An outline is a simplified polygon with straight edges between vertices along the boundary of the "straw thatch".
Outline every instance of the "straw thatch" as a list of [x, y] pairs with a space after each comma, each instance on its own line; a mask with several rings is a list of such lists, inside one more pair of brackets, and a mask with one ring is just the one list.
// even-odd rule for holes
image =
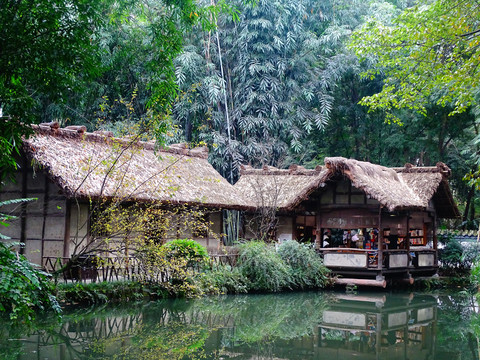
[[80, 198], [114, 198], [126, 201], [154, 201], [225, 208], [237, 208], [246, 206], [237, 190], [224, 179], [207, 161], [208, 154], [206, 148], [189, 149], [185, 146], [173, 146], [155, 152], [154, 142], [141, 142], [134, 139], [114, 138], [109, 132], [87, 133], [85, 127], [80, 126], [61, 128], [55, 123], [34, 126], [35, 134], [24, 141], [24, 149], [33, 162], [48, 171], [49, 175], [63, 191], [66, 196]]
[[259, 199], [270, 198], [272, 202], [267, 206], [275, 206], [281, 211], [289, 211], [293, 210], [314, 191], [320, 187], [325, 186], [326, 182], [337, 175], [342, 175], [351, 180], [353, 186], [365, 192], [366, 195], [376, 200], [390, 211], [405, 209], [426, 209], [429, 205], [429, 201], [433, 199], [439, 216], [446, 217], [455, 217], [459, 214], [446, 180], [450, 174], [450, 169], [444, 164], [440, 163], [435, 167], [414, 167], [409, 164], [402, 168], [389, 168], [365, 162], [339, 157], [325, 158], [325, 167], [318, 167], [312, 171], [296, 166], [292, 166], [287, 170], [281, 170], [273, 168], [255, 169], [248, 167], [242, 167], [241, 178], [234, 186], [242, 190], [250, 207], [265, 206], [265, 202], [259, 203]]

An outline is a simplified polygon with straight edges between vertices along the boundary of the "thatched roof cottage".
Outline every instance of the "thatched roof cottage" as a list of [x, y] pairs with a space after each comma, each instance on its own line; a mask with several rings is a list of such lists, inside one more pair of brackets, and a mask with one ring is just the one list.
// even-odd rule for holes
[[[395, 277], [410, 278], [414, 275], [431, 275], [437, 271], [437, 252], [436, 227], [438, 218], [456, 218], [459, 214], [447, 181], [451, 171], [445, 164], [439, 163], [434, 167], [416, 167], [408, 164], [400, 168], [389, 168], [365, 162], [337, 157], [325, 158], [325, 166], [318, 166], [313, 170], [294, 165], [284, 170], [266, 166], [262, 169], [254, 169], [248, 166], [242, 167], [241, 176], [235, 187], [242, 192], [250, 210], [246, 220], [245, 237], [255, 237], [257, 230], [268, 231], [269, 236], [276, 240], [301, 239], [314, 242], [316, 247], [323, 253], [325, 264], [337, 274], [347, 277], [364, 278], [366, 283], [385, 286], [385, 279]], [[264, 209], [276, 208], [274, 215]]]
[[154, 143], [114, 137], [108, 132], [87, 133], [85, 126], [71, 126], [61, 129], [56, 122], [34, 126], [34, 134], [23, 142], [24, 154], [15, 182], [0, 189], [0, 200], [35, 197], [39, 200], [12, 209], [19, 218], [8, 228], [1, 232], [15, 240], [25, 243], [24, 253], [32, 262], [40, 264], [46, 257], [70, 257], [74, 251], [78, 251], [79, 242], [89, 240], [92, 228], [92, 202], [110, 200], [124, 203], [153, 202], [168, 207], [182, 206], [207, 209], [206, 222], [212, 223], [211, 232], [195, 234], [186, 226], [179, 225], [166, 234], [167, 238], [187, 237], [195, 238], [206, 246], [214, 247], [218, 246], [218, 236], [222, 231], [220, 209], [234, 209], [246, 206], [240, 193], [207, 162], [207, 148], [188, 149], [185, 145], [175, 145], [156, 151]]

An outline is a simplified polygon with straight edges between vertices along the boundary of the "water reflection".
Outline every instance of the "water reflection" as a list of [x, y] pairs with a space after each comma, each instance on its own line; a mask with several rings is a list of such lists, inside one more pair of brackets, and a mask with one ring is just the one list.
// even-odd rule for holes
[[411, 294], [407, 296], [338, 296], [338, 302], [323, 312], [323, 318], [319, 328], [319, 359], [342, 359], [354, 357], [358, 359], [375, 359], [379, 358], [390, 359], [432, 359], [435, 352], [435, 335], [437, 304], [436, 299], [432, 296]]
[[200, 299], [194, 301], [172, 300], [149, 304], [114, 308], [103, 307], [67, 312], [61, 324], [43, 324], [30, 331], [8, 328], [0, 325], [0, 359], [58, 359], [63, 360], [82, 359], [323, 359], [432, 359], [447, 358], [478, 359], [478, 344], [474, 329], [480, 321], [474, 314], [477, 307], [472, 297], [444, 295], [364, 293], [360, 294], [312, 293], [234, 296]]

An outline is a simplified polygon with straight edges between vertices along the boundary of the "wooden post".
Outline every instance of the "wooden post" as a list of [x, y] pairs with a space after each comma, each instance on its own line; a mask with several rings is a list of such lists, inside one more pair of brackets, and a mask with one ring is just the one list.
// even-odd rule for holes
[[410, 285], [414, 284], [413, 283], [413, 279], [409, 271], [409, 267], [411, 258], [410, 253], [410, 213], [408, 210], [406, 213], [407, 218], [406, 225], [406, 234], [405, 241], [408, 241], [406, 242], [407, 256], [408, 261], [407, 266], [407, 274], [409, 281]]
[[380, 271], [381, 270], [383, 265], [383, 237], [382, 220], [381, 222], [382, 216], [382, 205], [380, 205], [379, 208], [379, 222], [378, 220], [379, 226], [378, 237], [377, 241], [378, 245], [377, 244], [378, 252], [378, 262], [377, 267]]
[[437, 222], [436, 211], [434, 214], [432, 227], [433, 239], [433, 246], [435, 250], [434, 261], [435, 266], [439, 265], [438, 264], [438, 242], [436, 230]]
[[297, 240], [296, 237], [296, 214], [293, 214], [292, 219], [292, 240]]
[[410, 226], [409, 223], [410, 225], [409, 219], [410, 221], [410, 214], [407, 210], [406, 217], [407, 215], [406, 228], [406, 236], [405, 240], [407, 241], [406, 244], [406, 248], [408, 252], [410, 249], [410, 229], [409, 231]]
[[[24, 245], [20, 245], [19, 250], [19, 254], [25, 254], [26, 240], [27, 212], [27, 205], [24, 201], [21, 205], [21, 213], [20, 217], [21, 225], [20, 242]], [[22, 152], [21, 160], [22, 190], [22, 198], [27, 198], [28, 188], [27, 182], [28, 180], [28, 171], [27, 167], [26, 155]]]
[[46, 221], [48, 216], [49, 194], [49, 179], [46, 173], [45, 172], [44, 183], [44, 193], [43, 214], [42, 228], [41, 239], [41, 265], [43, 266], [44, 251], [45, 245], [45, 241]]
[[69, 258], [70, 256], [70, 246], [71, 240], [70, 236], [71, 220], [71, 208], [72, 204], [71, 200], [67, 199], [65, 202], [65, 215], [64, 238], [63, 257], [65, 258]]

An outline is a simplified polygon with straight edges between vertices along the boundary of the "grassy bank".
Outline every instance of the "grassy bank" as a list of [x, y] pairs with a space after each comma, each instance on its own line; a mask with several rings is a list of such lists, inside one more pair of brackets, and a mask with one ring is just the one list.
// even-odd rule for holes
[[191, 298], [207, 295], [272, 292], [295, 290], [320, 289], [328, 286], [331, 282], [328, 271], [320, 258], [312, 248], [294, 241], [287, 241], [277, 248], [262, 242], [249, 242], [239, 247], [240, 254], [236, 265], [232, 266], [212, 263], [204, 251], [199, 251], [198, 244], [183, 241], [169, 246], [175, 250], [169, 252], [169, 256], [161, 258], [161, 264], [156, 262], [155, 257], [149, 256], [149, 266], [153, 272], [160, 264], [164, 272], [167, 267], [170, 277], [165, 281], [152, 281], [153, 277], [138, 281], [62, 284], [56, 287], [56, 297], [62, 304], [90, 304], [147, 300], [181, 297]]

